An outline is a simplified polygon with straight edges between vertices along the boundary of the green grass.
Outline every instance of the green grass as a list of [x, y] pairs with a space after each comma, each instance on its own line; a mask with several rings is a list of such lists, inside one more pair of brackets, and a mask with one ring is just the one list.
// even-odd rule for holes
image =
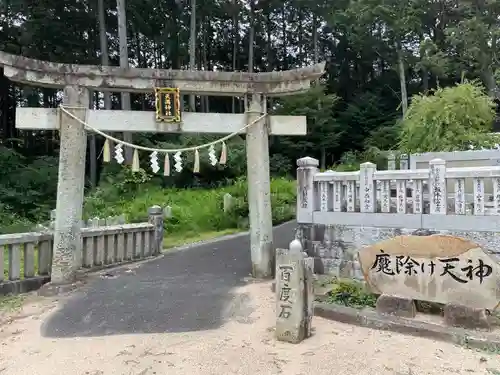
[[5, 296], [0, 296], [0, 312], [11, 312], [20, 310], [22, 306], [25, 299], [25, 295], [9, 295]]
[[202, 241], [210, 240], [222, 236], [234, 234], [243, 231], [242, 229], [227, 229], [219, 231], [197, 233], [187, 233], [181, 236], [169, 236], [167, 233], [164, 237], [164, 249], [168, 251], [170, 249], [174, 247], [181, 246]]

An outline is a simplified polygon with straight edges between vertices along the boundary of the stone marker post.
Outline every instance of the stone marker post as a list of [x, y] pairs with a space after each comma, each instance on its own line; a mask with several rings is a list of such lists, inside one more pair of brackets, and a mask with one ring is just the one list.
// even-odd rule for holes
[[163, 210], [163, 214], [164, 218], [169, 219], [171, 219], [173, 216], [172, 211], [172, 207], [170, 206], [165, 206]]
[[152, 246], [152, 255], [157, 255], [161, 253], [163, 249], [164, 225], [164, 213], [162, 207], [156, 205], [148, 208], [148, 222], [154, 226], [154, 238]]
[[[76, 120], [61, 112], [60, 131], [60, 148], [56, 211], [54, 230], [53, 258], [51, 274], [51, 283], [56, 284], [72, 283], [75, 279], [78, 262], [82, 255], [81, 221], [82, 217], [85, 179], [85, 170], [86, 148], [87, 141], [84, 126]], [[86, 112], [89, 105], [89, 93], [87, 88], [76, 86], [65, 86], [64, 91], [64, 106], [72, 107], [72, 113], [85, 122]]]
[[[256, 278], [271, 278], [273, 275], [274, 258], [273, 249], [272, 216], [271, 207], [270, 186], [269, 146], [268, 139], [268, 133], [265, 117], [255, 124], [249, 127], [246, 134], [246, 142], [247, 160], [249, 216], [250, 226], [250, 239], [252, 270], [252, 276]], [[253, 95], [252, 101], [247, 111], [248, 115], [247, 122], [248, 123], [262, 116], [261, 95]]]
[[294, 244], [292, 249], [277, 249], [276, 266], [276, 315], [277, 319], [276, 326], [276, 337], [279, 341], [283, 341], [293, 343], [298, 343], [311, 335], [314, 293], [313, 288], [313, 258], [306, 258], [301, 250]]
[[223, 212], [226, 213], [232, 208], [233, 198], [230, 193], [226, 193], [223, 197]]

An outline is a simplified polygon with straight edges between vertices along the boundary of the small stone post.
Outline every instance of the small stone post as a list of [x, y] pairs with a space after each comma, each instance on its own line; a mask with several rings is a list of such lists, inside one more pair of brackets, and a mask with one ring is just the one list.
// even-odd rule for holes
[[233, 198], [230, 193], [226, 193], [223, 197], [223, 209], [224, 213], [226, 213], [230, 210], [232, 206]]
[[171, 219], [173, 217], [172, 210], [171, 206], [165, 206], [163, 210], [163, 214], [164, 218], [169, 219]]
[[[250, 244], [252, 268], [252, 276], [255, 278], [269, 278], [273, 277], [274, 256], [273, 245], [273, 235], [271, 203], [270, 184], [269, 148], [268, 135], [268, 131], [265, 117], [263, 119], [254, 124], [247, 129], [246, 138], [246, 144], [247, 162], [249, 215], [250, 229]], [[262, 115], [261, 95], [255, 94], [247, 111], [248, 116], [247, 123], [255, 120]]]
[[163, 210], [160, 206], [156, 205], [148, 208], [148, 222], [154, 226], [154, 238], [152, 246], [152, 255], [157, 255], [162, 253], [163, 247], [164, 228], [163, 224], [164, 224]]
[[[54, 229], [53, 255], [51, 273], [51, 282], [56, 285], [70, 283], [75, 280], [78, 263], [82, 257], [81, 221], [82, 217], [85, 179], [85, 162], [87, 141], [84, 126], [76, 120], [62, 112], [60, 126], [60, 148], [57, 192], [56, 215]], [[64, 91], [64, 97], [63, 101], [69, 111], [83, 121], [86, 117], [86, 112], [89, 105], [89, 93], [87, 89], [79, 86], [65, 86]]]
[[312, 271], [313, 259], [305, 257], [301, 247], [299, 241], [295, 240], [290, 244], [290, 249], [277, 249], [276, 284], [276, 297], [277, 301], [276, 308], [276, 338], [280, 341], [284, 341], [292, 343], [298, 343], [311, 335], [311, 325], [313, 313], [313, 302], [314, 298], [313, 283], [313, 273]]

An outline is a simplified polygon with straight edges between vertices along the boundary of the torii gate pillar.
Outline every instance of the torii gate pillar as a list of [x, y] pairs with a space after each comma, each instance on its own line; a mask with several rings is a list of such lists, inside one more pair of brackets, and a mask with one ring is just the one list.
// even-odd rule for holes
[[[81, 223], [84, 196], [86, 152], [87, 140], [86, 133], [83, 124], [61, 112], [60, 131], [60, 147], [55, 224], [54, 229], [54, 238], [53, 255], [59, 258], [52, 262], [51, 279], [52, 284], [62, 284], [75, 279], [78, 261], [77, 257], [81, 256], [82, 250]], [[89, 105], [89, 92], [87, 88], [78, 86], [65, 86], [63, 104], [68, 107], [73, 107], [72, 113], [85, 122], [86, 110]]]
[[[248, 195], [250, 230], [250, 239], [252, 270], [252, 276], [255, 278], [269, 278], [273, 276], [274, 264], [272, 215], [270, 187], [269, 137], [266, 118], [263, 118], [252, 126], [247, 129], [246, 140], [247, 165], [248, 187]], [[252, 100], [247, 109], [248, 123], [252, 122], [262, 115], [262, 96], [257, 94], [252, 96]]]

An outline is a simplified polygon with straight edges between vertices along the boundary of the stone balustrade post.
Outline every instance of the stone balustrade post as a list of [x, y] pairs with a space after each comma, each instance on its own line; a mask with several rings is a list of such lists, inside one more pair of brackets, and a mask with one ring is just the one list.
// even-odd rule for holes
[[360, 201], [360, 212], [370, 212], [372, 213], [376, 211], [376, 192], [374, 178], [374, 174], [376, 171], [376, 164], [369, 162], [367, 162], [360, 165], [360, 195], [359, 193]]
[[314, 175], [318, 172], [319, 160], [309, 157], [305, 157], [297, 160], [297, 203], [296, 216], [303, 248], [307, 251], [312, 250], [312, 242], [315, 238], [315, 229], [313, 223], [313, 213], [316, 209], [317, 203], [316, 194], [314, 186]]
[[395, 156], [394, 152], [389, 152], [387, 156], [388, 163], [387, 168], [389, 170], [395, 170], [396, 168], [395, 160]]
[[400, 157], [400, 170], [408, 170], [409, 168], [409, 156], [406, 154], [401, 154]]
[[314, 175], [318, 172], [319, 160], [309, 157], [305, 157], [297, 160], [297, 223], [311, 224], [313, 220], [313, 213], [316, 207], [316, 200], [314, 188], [314, 180], [313, 182]]
[[430, 174], [429, 181], [430, 214], [437, 214], [446, 215], [447, 211], [447, 198], [446, 173], [446, 161], [441, 159], [434, 159], [429, 162], [429, 170]]
[[157, 255], [161, 253], [163, 249], [164, 227], [164, 215], [162, 207], [156, 205], [148, 208], [148, 222], [154, 226], [154, 238], [152, 246], [152, 255]]

